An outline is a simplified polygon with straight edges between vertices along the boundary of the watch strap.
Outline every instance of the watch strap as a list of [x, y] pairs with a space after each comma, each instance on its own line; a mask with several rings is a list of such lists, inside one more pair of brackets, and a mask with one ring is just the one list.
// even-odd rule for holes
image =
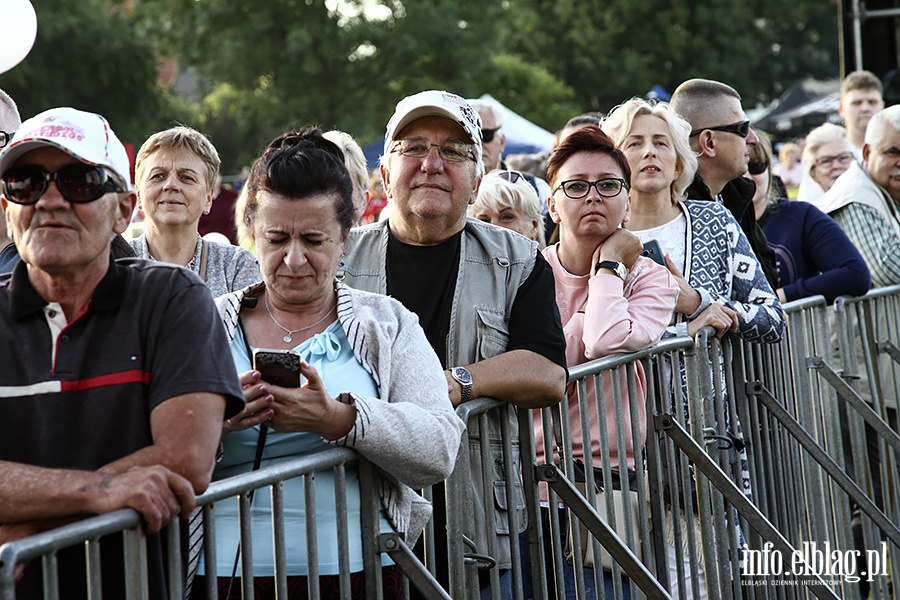
[[464, 403], [468, 401], [471, 394], [472, 386], [472, 377], [469, 371], [463, 367], [455, 367], [450, 370], [452, 378], [460, 384], [461, 392], [460, 398], [462, 403]]
[[612, 270], [615, 274], [617, 276], [624, 281], [625, 279], [625, 268], [623, 264], [619, 262], [607, 260], [602, 261], [597, 261], [595, 268], [595, 272], [598, 271], [602, 268], [606, 268]]

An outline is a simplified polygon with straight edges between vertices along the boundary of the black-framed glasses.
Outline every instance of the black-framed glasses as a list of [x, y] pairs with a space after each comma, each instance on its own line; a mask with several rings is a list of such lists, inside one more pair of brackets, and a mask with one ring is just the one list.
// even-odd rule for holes
[[525, 175], [522, 172], [513, 170], [505, 170], [497, 173], [497, 177], [506, 181], [512, 184], [517, 183], [521, 179], [526, 179]]
[[824, 156], [820, 157], [815, 160], [815, 165], [824, 169], [831, 168], [836, 163], [841, 166], [849, 165], [854, 158], [854, 154], [848, 152], [833, 156]]
[[629, 189], [628, 182], [620, 178], [606, 178], [597, 181], [575, 180], [570, 180], [562, 182], [553, 192], [562, 189], [565, 195], [572, 199], [580, 199], [586, 197], [589, 193], [592, 187], [596, 189], [598, 194], [603, 197], [614, 197], [620, 193], [624, 189]]
[[115, 181], [105, 168], [80, 163], [63, 166], [52, 174], [39, 166], [20, 166], [9, 169], [2, 177], [3, 194], [10, 201], [18, 204], [27, 205], [35, 204], [47, 190], [50, 181], [54, 181], [62, 197], [71, 203], [87, 203], [95, 201], [110, 192], [124, 192], [120, 184]]
[[469, 160], [476, 161], [471, 145], [456, 141], [447, 141], [441, 144], [430, 143], [423, 139], [419, 138], [411, 138], [397, 141], [391, 150], [404, 156], [421, 159], [426, 157], [430, 152], [432, 147], [437, 147], [439, 155], [441, 159], [447, 162], [460, 163]]
[[482, 129], [482, 139], [483, 143], [491, 143], [493, 140], [496, 134], [501, 128], [501, 126], [491, 129]]
[[759, 175], [765, 172], [769, 167], [769, 162], [764, 160], [759, 161], [755, 160], [751, 160], [748, 164], [748, 172], [752, 175]]
[[718, 131], [732, 133], [744, 138], [748, 136], [750, 129], [750, 120], [744, 120], [739, 122], [720, 126], [706, 127], [700, 128], [692, 131], [690, 135], [692, 137], [698, 135], [705, 130]]
[[9, 132], [0, 131], [0, 149], [5, 147], [12, 141], [14, 134]]

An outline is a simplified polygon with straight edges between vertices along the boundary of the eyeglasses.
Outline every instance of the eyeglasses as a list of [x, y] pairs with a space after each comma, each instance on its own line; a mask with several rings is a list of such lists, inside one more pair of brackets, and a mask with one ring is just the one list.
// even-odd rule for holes
[[505, 170], [507, 171], [498, 172], [497, 175], [498, 178], [505, 180], [512, 184], [516, 183], [521, 179], [526, 179], [525, 175], [521, 172], [512, 170]]
[[629, 189], [629, 185], [624, 179], [616, 178], [607, 178], [592, 182], [584, 180], [570, 180], [562, 182], [553, 192], [562, 189], [565, 195], [572, 199], [578, 199], [586, 197], [593, 186], [601, 197], [614, 197], [620, 193], [623, 189]]
[[469, 160], [476, 161], [475, 156], [471, 149], [470, 145], [461, 142], [449, 141], [439, 144], [429, 143], [423, 139], [417, 138], [411, 138], [398, 141], [391, 150], [392, 153], [396, 152], [404, 156], [421, 159], [426, 157], [429, 154], [432, 147], [438, 148], [438, 153], [441, 159], [447, 162], [460, 163]]
[[6, 131], [0, 131], [0, 149], [5, 147], [13, 140], [14, 133], [4, 132]]
[[759, 175], [765, 172], [769, 167], [769, 162], [765, 160], [759, 161], [755, 161], [751, 160], [748, 164], [748, 172], [752, 175]]
[[834, 156], [824, 156], [816, 159], [815, 162], [816, 166], [826, 169], [831, 168], [836, 161], [841, 166], [848, 165], [854, 158], [853, 153], [847, 152]]
[[735, 134], [745, 139], [748, 135], [750, 130], [750, 120], [744, 120], [735, 123], [719, 126], [700, 128], [692, 131], [690, 135], [692, 137], [700, 134], [703, 130], [720, 131]]
[[63, 198], [72, 203], [86, 203], [93, 202], [109, 192], [125, 192], [104, 168], [80, 163], [63, 166], [53, 174], [38, 166], [20, 166], [9, 169], [2, 177], [3, 194], [9, 200], [18, 204], [27, 205], [36, 204], [46, 191], [50, 181], [55, 181], [58, 189]]
[[499, 125], [498, 127], [491, 129], [482, 129], [482, 139], [483, 143], [491, 143], [493, 140], [496, 134], [501, 128]]

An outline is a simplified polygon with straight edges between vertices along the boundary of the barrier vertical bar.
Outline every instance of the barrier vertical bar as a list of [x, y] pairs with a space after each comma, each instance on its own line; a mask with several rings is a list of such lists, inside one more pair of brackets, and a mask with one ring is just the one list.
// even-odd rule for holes
[[287, 598], [288, 589], [287, 582], [285, 531], [284, 498], [283, 482], [277, 482], [271, 486], [271, 499], [273, 542], [274, 574], [276, 593], [276, 598]]
[[239, 497], [239, 517], [240, 539], [239, 547], [240, 551], [241, 577], [242, 598], [248, 599], [253, 597], [253, 569], [251, 493], [242, 493]]
[[203, 541], [205, 584], [205, 598], [218, 598], [217, 578], [218, 576], [217, 569], [216, 537], [215, 508], [214, 504], [210, 503], [203, 506], [203, 533], [204, 537]]

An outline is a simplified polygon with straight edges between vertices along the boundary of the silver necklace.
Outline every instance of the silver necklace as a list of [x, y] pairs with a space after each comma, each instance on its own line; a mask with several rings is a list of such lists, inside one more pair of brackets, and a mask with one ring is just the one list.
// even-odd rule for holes
[[334, 306], [317, 322], [307, 326], [292, 330], [285, 327], [278, 322], [271, 311], [268, 299], [268, 295], [265, 296], [265, 304], [267, 312], [274, 323], [287, 333], [282, 338], [285, 343], [291, 343], [293, 340], [292, 335], [312, 328], [322, 323], [325, 319], [329, 317], [334, 308]]

